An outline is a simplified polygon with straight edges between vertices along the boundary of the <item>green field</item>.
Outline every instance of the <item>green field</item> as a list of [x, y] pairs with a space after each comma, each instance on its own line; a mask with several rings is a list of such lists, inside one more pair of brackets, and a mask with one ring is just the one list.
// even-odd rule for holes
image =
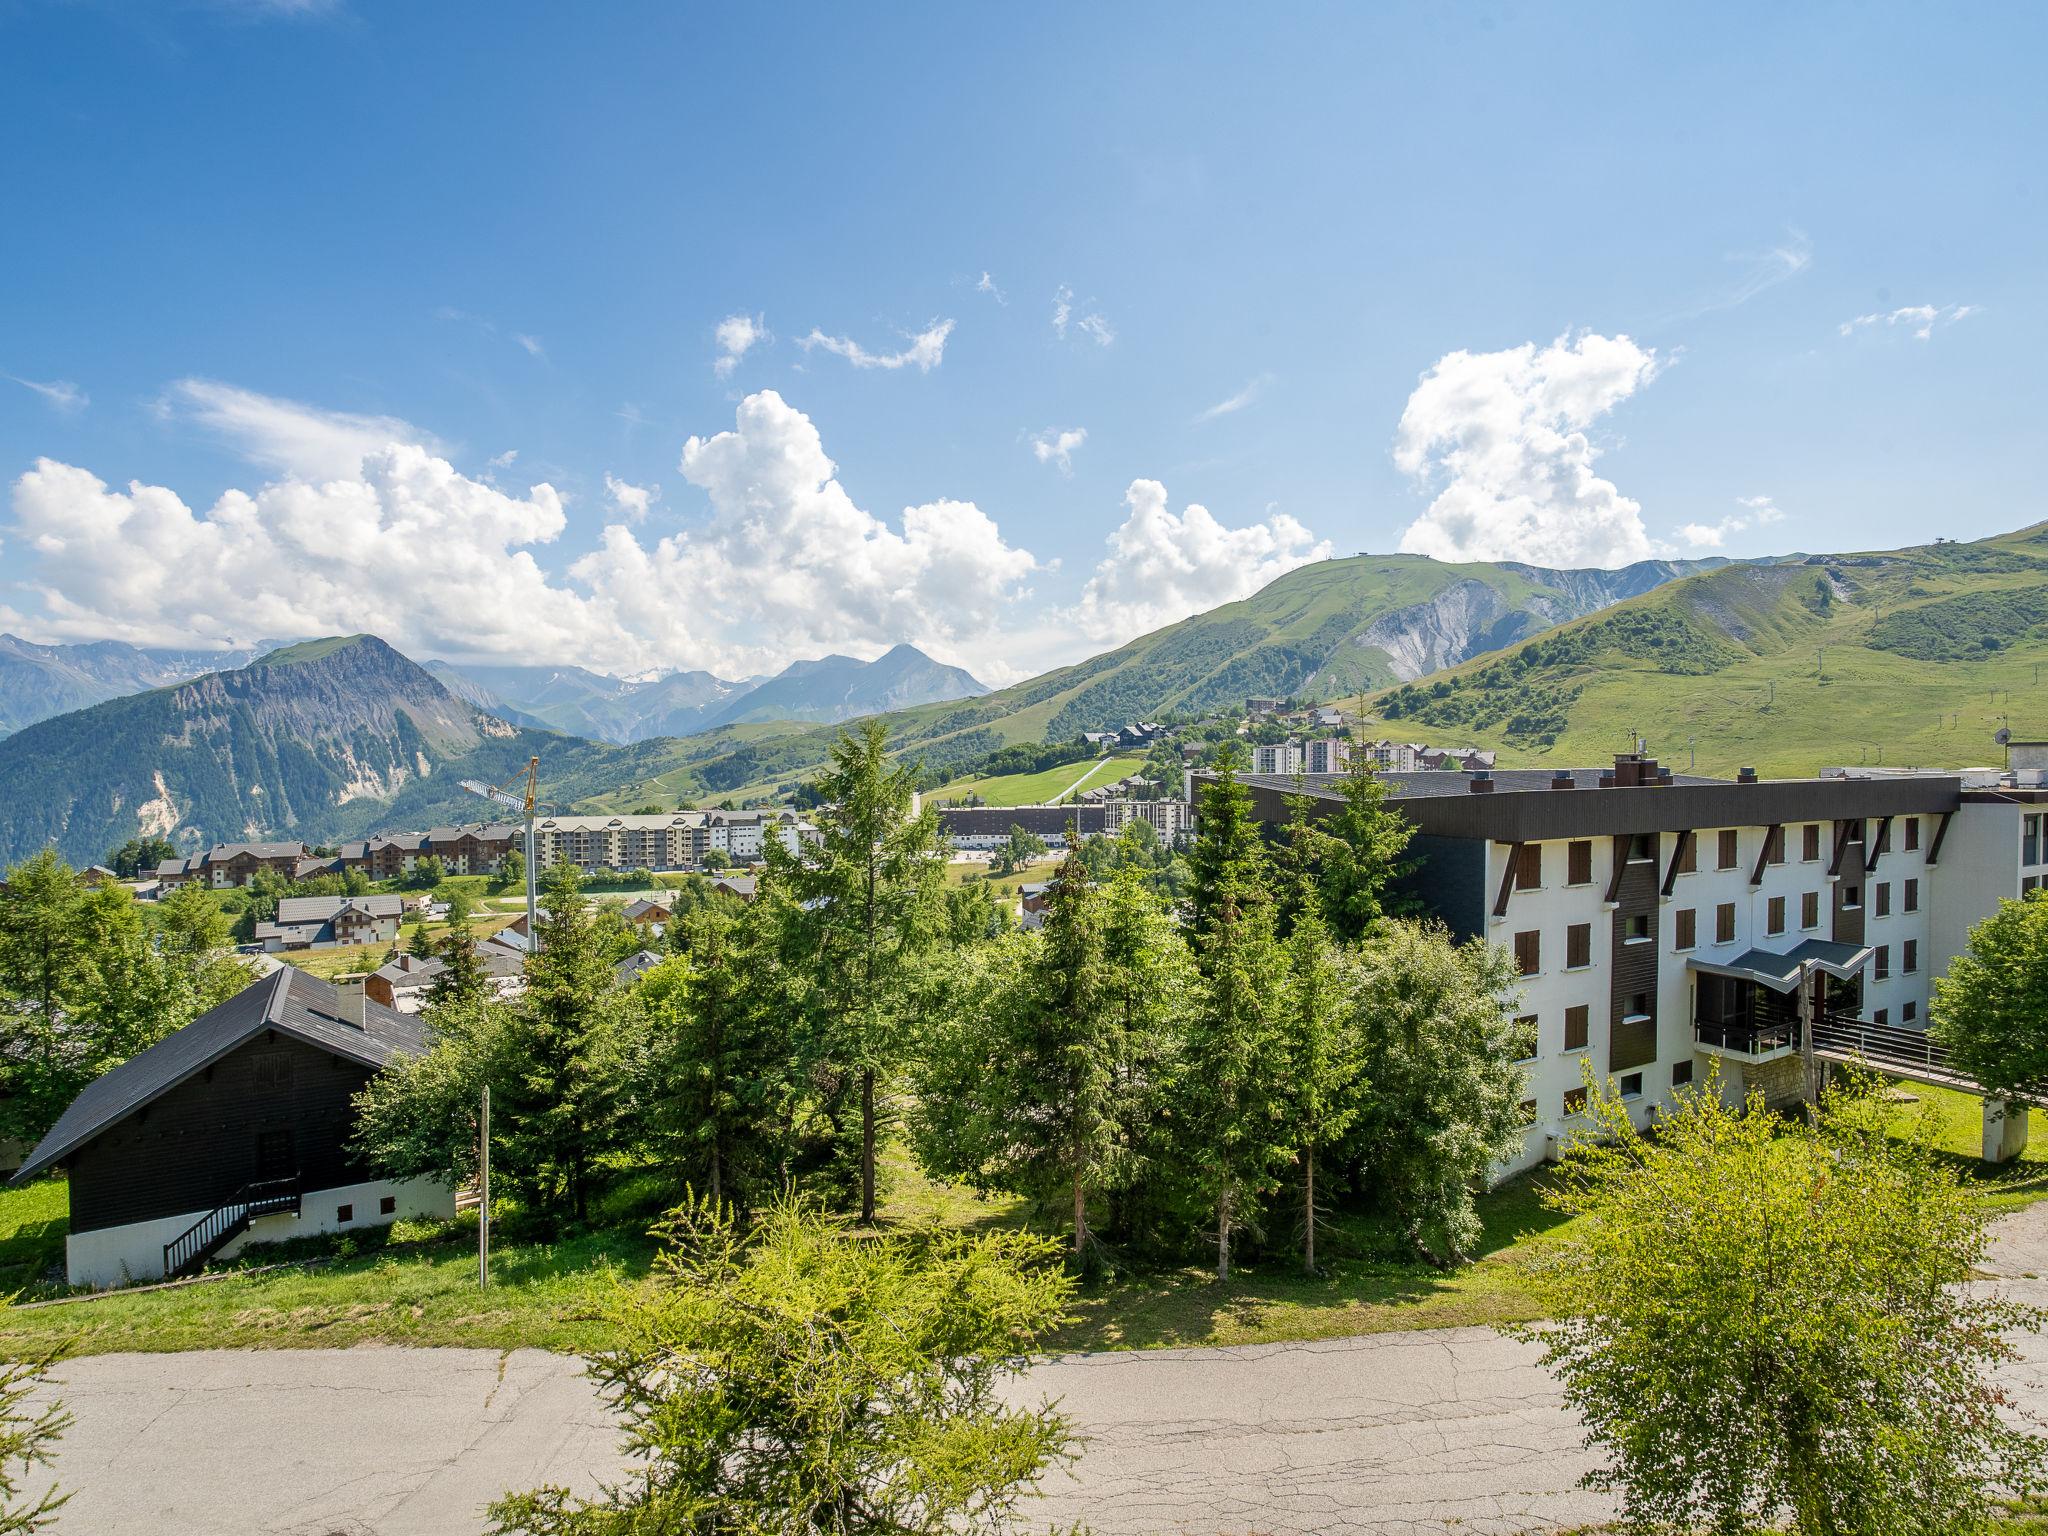
[[973, 795], [989, 806], [1006, 807], [1055, 803], [1077, 787], [1083, 789], [1108, 784], [1139, 770], [1144, 762], [1143, 754], [1127, 754], [1077, 763], [1071, 763], [1033, 773], [958, 780], [926, 795], [928, 805], [961, 804]]
[[[476, 1287], [474, 1217], [255, 1250], [240, 1262], [249, 1269], [286, 1260], [306, 1261], [260, 1273], [232, 1270], [206, 1283], [110, 1295], [62, 1305], [0, 1308], [0, 1351], [35, 1350], [61, 1344], [78, 1353], [242, 1347], [335, 1347], [367, 1342], [584, 1351], [607, 1342], [598, 1302], [613, 1285], [640, 1283], [655, 1250], [643, 1233], [657, 1212], [652, 1178], [629, 1178], [599, 1205], [602, 1228], [546, 1244], [494, 1237], [493, 1285], [487, 1293]], [[1511, 1179], [1481, 1199], [1485, 1235], [1473, 1264], [1442, 1271], [1417, 1261], [1396, 1234], [1360, 1214], [1339, 1214], [1324, 1245], [1326, 1273], [1306, 1278], [1284, 1253], [1244, 1266], [1221, 1285], [1200, 1264], [1124, 1274], [1083, 1288], [1057, 1349], [1104, 1349], [1243, 1344], [1410, 1329], [1511, 1323], [1539, 1316], [1530, 1269], [1571, 1225], [1541, 1204], [1546, 1172]], [[2035, 1113], [2027, 1155], [2008, 1168], [1990, 1169], [1976, 1161], [1978, 1101], [1941, 1089], [1915, 1089], [1900, 1118], [1931, 1108], [1942, 1144], [1993, 1215], [2048, 1197], [2048, 1117]], [[55, 1179], [0, 1193], [0, 1285], [27, 1297], [61, 1294], [65, 1186]], [[1022, 1222], [1020, 1205], [925, 1178], [898, 1146], [885, 1161], [884, 1220], [965, 1227]]]

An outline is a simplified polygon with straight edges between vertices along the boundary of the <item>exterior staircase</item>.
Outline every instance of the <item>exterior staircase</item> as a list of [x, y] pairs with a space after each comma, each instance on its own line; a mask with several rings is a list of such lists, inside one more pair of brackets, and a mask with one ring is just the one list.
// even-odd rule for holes
[[243, 1186], [230, 1199], [210, 1211], [163, 1248], [165, 1278], [179, 1278], [198, 1273], [209, 1260], [237, 1236], [246, 1231], [256, 1217], [289, 1210], [296, 1215], [301, 1211], [301, 1192], [297, 1178], [263, 1181]]

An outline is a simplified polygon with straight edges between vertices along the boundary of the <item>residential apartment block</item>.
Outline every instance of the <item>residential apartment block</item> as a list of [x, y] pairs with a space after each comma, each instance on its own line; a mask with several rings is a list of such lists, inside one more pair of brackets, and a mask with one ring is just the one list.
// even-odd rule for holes
[[[651, 815], [548, 816], [536, 821], [536, 857], [543, 866], [565, 859], [583, 868], [674, 870], [701, 866], [712, 849], [732, 861], [747, 862], [761, 858], [766, 838], [777, 835], [793, 850], [798, 839], [815, 833], [808, 823], [773, 812], [690, 811]], [[361, 870], [373, 879], [396, 879], [427, 855], [436, 856], [452, 874], [498, 873], [507, 854], [523, 845], [523, 828], [515, 823], [436, 828], [424, 833], [383, 834], [342, 846], [341, 867]]]
[[[1725, 1092], [1787, 1102], [1804, 1090], [1799, 1029], [1818, 1012], [1908, 1028], [1924, 1027], [1932, 980], [1963, 946], [1970, 925], [2048, 874], [2048, 789], [1937, 774], [1736, 781], [1677, 776], [1648, 759], [1623, 755], [1611, 770], [1390, 774], [1388, 803], [1415, 824], [1413, 892], [1460, 938], [1481, 937], [1513, 952], [1523, 976], [1519, 1000], [1530, 1123], [1516, 1168], [1553, 1156], [1584, 1106], [1584, 1069], [1614, 1082], [1641, 1123], [1679, 1087], [1718, 1069]], [[1247, 776], [1260, 819], [1284, 822], [1287, 796], [1303, 789], [1326, 809], [1340, 800], [1334, 783]]]
[[308, 846], [301, 842], [244, 842], [218, 844], [201, 854], [161, 862], [154, 875], [161, 886], [169, 887], [196, 880], [216, 888], [245, 887], [259, 869], [271, 869], [288, 881], [299, 876], [303, 864], [316, 863]]
[[1055, 846], [1064, 846], [1070, 827], [1081, 838], [1104, 835], [1115, 836], [1133, 821], [1146, 821], [1167, 842], [1187, 834], [1192, 826], [1192, 809], [1186, 800], [1111, 799], [1070, 804], [1003, 807], [939, 807], [937, 811], [942, 832], [956, 849], [994, 849], [1006, 841], [1017, 826]]

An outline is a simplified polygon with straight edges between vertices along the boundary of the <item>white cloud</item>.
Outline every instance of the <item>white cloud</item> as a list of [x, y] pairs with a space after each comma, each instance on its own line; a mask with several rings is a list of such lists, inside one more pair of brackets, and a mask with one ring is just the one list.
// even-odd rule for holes
[[507, 450], [491, 457], [486, 461], [488, 466], [495, 468], [509, 468], [517, 461], [519, 453], [516, 448]]
[[1029, 440], [1038, 463], [1055, 463], [1063, 474], [1071, 474], [1071, 455], [1085, 443], [1087, 438], [1086, 428], [1049, 428], [1032, 436]]
[[545, 349], [538, 338], [529, 334], [514, 332], [511, 338], [530, 355], [536, 357], [545, 357]]
[[529, 333], [503, 330], [497, 321], [488, 316], [475, 313], [453, 306], [442, 305], [434, 311], [435, 318], [442, 321], [470, 326], [487, 336], [496, 337], [502, 334], [532, 357], [546, 358], [545, 348], [540, 338]]
[[1667, 321], [1692, 318], [1738, 307], [1765, 291], [1799, 276], [1810, 269], [1813, 261], [1811, 243], [1804, 233], [1795, 229], [1788, 232], [1785, 240], [1767, 250], [1730, 255], [1727, 260], [1742, 267], [1742, 275], [1729, 289], [1668, 317]]
[[1272, 374], [1262, 374], [1247, 382], [1244, 387], [1231, 396], [1214, 404], [1197, 414], [1194, 420], [1197, 424], [1213, 420], [1242, 410], [1254, 402], [1272, 382]]
[[1205, 507], [1190, 503], [1179, 516], [1169, 510], [1167, 488], [1152, 479], [1133, 480], [1126, 493], [1127, 518], [1108, 538], [1111, 554], [1097, 565], [1076, 607], [1056, 616], [1094, 640], [1118, 643], [1196, 613], [1245, 597], [1292, 568], [1331, 556], [1332, 547], [1286, 513], [1274, 513], [1264, 522], [1233, 529], [1222, 525]]
[[422, 442], [362, 443], [404, 424], [319, 411], [219, 385], [173, 390], [182, 412], [234, 435], [262, 462], [294, 465], [257, 491], [230, 490], [201, 512], [165, 488], [135, 483], [116, 491], [86, 470], [40, 458], [13, 486], [10, 574], [39, 600], [37, 613], [8, 615], [44, 639], [120, 638], [141, 644], [231, 644], [267, 637], [374, 631], [411, 654], [572, 661], [616, 673], [689, 666], [743, 676], [837, 649], [872, 654], [903, 640], [965, 665], [1001, 666], [1009, 648], [1000, 628], [1040, 562], [1006, 542], [994, 522], [970, 502], [938, 501], [904, 509], [895, 527], [858, 507], [841, 484], [811, 420], [769, 391], [741, 402], [734, 430], [686, 442], [682, 474], [707, 495], [711, 511], [689, 529], [645, 545], [627, 523], [654, 493], [608, 477], [609, 502], [619, 510], [593, 549], [556, 574], [537, 559], [568, 527], [563, 498], [546, 483], [517, 495], [463, 475]]
[[1677, 531], [1678, 538], [1694, 549], [1719, 549], [1724, 547], [1728, 536], [1781, 520], [1784, 514], [1768, 494], [1736, 498], [1738, 505], [1746, 509], [1743, 513], [1732, 514], [1712, 524], [1690, 523], [1681, 526]]
[[923, 372], [928, 372], [941, 363], [946, 342], [954, 328], [954, 320], [934, 321], [927, 329], [908, 338], [911, 345], [896, 353], [872, 353], [849, 338], [829, 336], [815, 328], [797, 343], [807, 351], [819, 348], [844, 358], [856, 368], [894, 370], [913, 365]]
[[721, 321], [715, 329], [715, 339], [720, 352], [713, 365], [715, 374], [721, 378], [729, 378], [749, 350], [757, 344], [770, 339], [763, 317], [735, 313]]
[[395, 443], [416, 444], [441, 456], [447, 453], [432, 436], [398, 418], [331, 411], [205, 379], [189, 378], [175, 382], [157, 404], [160, 413], [171, 419], [188, 418], [217, 435], [249, 461], [304, 480], [356, 477], [364, 458]]
[[1056, 291], [1053, 301], [1052, 322], [1055, 334], [1059, 339], [1066, 340], [1071, 329], [1106, 347], [1115, 340], [1116, 333], [1109, 323], [1100, 313], [1091, 311], [1076, 317], [1073, 289], [1063, 283]]
[[636, 485], [617, 478], [607, 471], [604, 477], [604, 485], [607, 496], [613, 506], [631, 521], [637, 523], [644, 520], [650, 507], [660, 496], [659, 486], [645, 487]]
[[40, 395], [57, 411], [68, 414], [82, 410], [90, 403], [89, 396], [75, 383], [65, 380], [38, 381], [12, 375], [3, 376]]
[[1838, 334], [1848, 338], [1858, 330], [1875, 327], [1909, 327], [1915, 340], [1930, 340], [1937, 327], [1950, 325], [1982, 312], [1981, 305], [1964, 304], [1943, 306], [1923, 305], [1901, 307], [1887, 312], [1877, 312], [1857, 316], [1838, 325]]
[[1637, 502], [1592, 472], [1598, 452], [1585, 429], [1653, 379], [1661, 367], [1655, 353], [1622, 336], [1566, 336], [1539, 350], [1533, 343], [1494, 353], [1452, 352], [1423, 376], [1402, 414], [1393, 451], [1396, 466], [1422, 483], [1441, 487], [1431, 505], [1403, 534], [1400, 549], [1446, 561], [1519, 560], [1555, 567], [1618, 566], [1653, 555]]
[[1007, 305], [1007, 298], [988, 271], [983, 270], [975, 286], [975, 291], [992, 296], [999, 305]]

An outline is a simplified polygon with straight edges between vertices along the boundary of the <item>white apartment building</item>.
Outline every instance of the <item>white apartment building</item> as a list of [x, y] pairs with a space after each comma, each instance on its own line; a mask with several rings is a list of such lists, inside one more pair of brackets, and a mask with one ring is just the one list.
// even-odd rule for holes
[[1321, 774], [1340, 774], [1347, 771], [1350, 759], [1350, 743], [1342, 738], [1317, 738], [1304, 741], [1291, 737], [1283, 742], [1255, 745], [1251, 754], [1253, 772], [1266, 775]]
[[[1513, 952], [1523, 974], [1518, 1010], [1526, 1046], [1528, 1132], [1507, 1172], [1551, 1158], [1580, 1122], [1586, 1069], [1615, 1084], [1644, 1124], [1676, 1089], [1717, 1069], [1726, 1094], [1758, 1089], [1778, 1104], [1804, 1091], [1799, 1032], [1815, 1010], [1909, 1029], [1924, 1027], [1931, 986], [1978, 920], [2048, 875], [2048, 788], [1968, 788], [1953, 774], [1790, 780], [1678, 778], [1645, 758], [1623, 756], [1610, 771], [1390, 775], [1388, 803], [1416, 824], [1414, 892], [1460, 937], [1480, 936]], [[1302, 788], [1326, 804], [1338, 798], [1335, 785], [1247, 777], [1260, 819], [1285, 821], [1287, 797]]]
[[816, 829], [802, 820], [773, 811], [690, 811], [656, 815], [551, 816], [536, 821], [536, 855], [543, 866], [565, 859], [581, 868], [674, 870], [700, 866], [713, 849], [730, 860], [748, 862], [760, 858], [767, 838], [778, 836], [791, 851]]

